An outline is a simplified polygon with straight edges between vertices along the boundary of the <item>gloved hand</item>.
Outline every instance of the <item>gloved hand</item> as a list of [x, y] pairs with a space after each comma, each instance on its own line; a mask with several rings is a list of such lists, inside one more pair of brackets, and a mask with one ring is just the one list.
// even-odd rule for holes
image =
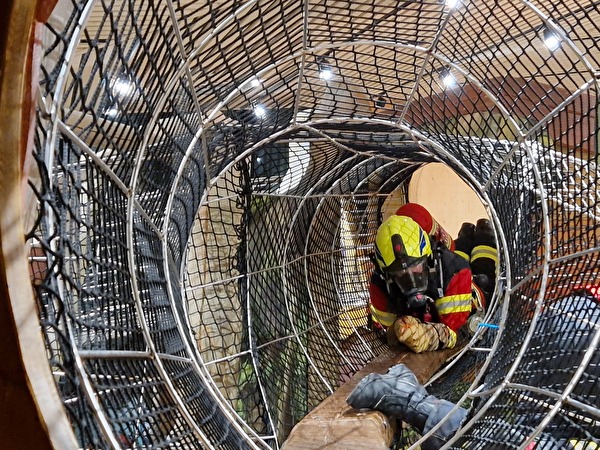
[[402, 343], [416, 353], [421, 353], [427, 351], [432, 351], [445, 348], [454, 348], [457, 338], [457, 334], [445, 325], [440, 323], [422, 323], [418, 319], [411, 316], [400, 316], [388, 330], [388, 345], [394, 345], [397, 343]]

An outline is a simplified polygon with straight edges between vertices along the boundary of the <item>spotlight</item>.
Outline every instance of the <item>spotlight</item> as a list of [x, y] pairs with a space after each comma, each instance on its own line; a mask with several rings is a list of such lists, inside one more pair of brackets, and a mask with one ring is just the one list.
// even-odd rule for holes
[[439, 5], [444, 5], [446, 11], [450, 11], [457, 8], [459, 6], [460, 0], [438, 0]]
[[113, 94], [118, 97], [122, 98], [126, 97], [132, 93], [133, 89], [133, 84], [128, 80], [123, 78], [119, 78], [113, 81], [112, 86]]
[[328, 81], [332, 79], [334, 75], [333, 71], [331, 67], [327, 62], [326, 60], [322, 60], [319, 64], [319, 78], [323, 80]]
[[379, 96], [375, 96], [374, 101], [376, 108], [385, 108], [385, 107], [387, 103], [386, 98], [383, 93], [378, 95]]
[[544, 43], [549, 50], [553, 51], [559, 48], [560, 46], [560, 40], [557, 34], [554, 33], [554, 32], [547, 28], [545, 28], [543, 32], [543, 37]]
[[266, 108], [261, 104], [256, 104], [253, 109], [254, 111], [255, 116], [259, 118], [263, 118], [266, 114]]
[[445, 87], [451, 87], [455, 85], [456, 84], [456, 80], [453, 75], [449, 67], [445, 67], [441, 69], [439, 73], [440, 79], [442, 83]]
[[119, 112], [117, 108], [112, 107], [104, 111], [104, 115], [105, 117], [114, 118], [119, 114]]
[[322, 67], [320, 70], [319, 74], [319, 78], [324, 80], [327, 81], [332, 79], [333, 77], [333, 71], [328, 67]]

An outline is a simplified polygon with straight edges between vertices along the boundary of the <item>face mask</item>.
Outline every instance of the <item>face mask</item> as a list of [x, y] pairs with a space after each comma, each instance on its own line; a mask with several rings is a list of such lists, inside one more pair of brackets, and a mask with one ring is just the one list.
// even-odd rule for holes
[[[426, 258], [421, 258], [408, 266], [391, 272], [389, 274], [390, 279], [395, 283], [403, 294], [410, 299], [412, 297], [419, 293], [423, 293], [427, 288], [429, 276], [429, 270]], [[414, 302], [420, 302], [420, 299], [415, 297]]]
[[417, 309], [422, 307], [426, 305], [429, 300], [431, 300], [431, 298], [421, 292], [417, 292], [409, 296], [407, 300], [407, 304], [410, 309]]

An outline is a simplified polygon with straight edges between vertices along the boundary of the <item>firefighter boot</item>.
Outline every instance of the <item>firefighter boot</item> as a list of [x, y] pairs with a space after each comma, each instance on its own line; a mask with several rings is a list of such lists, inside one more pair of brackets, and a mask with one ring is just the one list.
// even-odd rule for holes
[[462, 225], [457, 237], [454, 242], [455, 242], [455, 252], [464, 258], [468, 261], [470, 261], [470, 255], [474, 245], [475, 241], [475, 234], [476, 228], [475, 224], [468, 222], [462, 223]]
[[455, 408], [455, 405], [447, 401], [438, 399], [427, 392], [414, 375], [406, 366], [400, 364], [393, 367], [385, 374], [371, 374], [362, 379], [352, 392], [347, 399], [347, 403], [356, 409], [367, 408], [378, 410], [385, 414], [399, 419], [414, 427], [424, 435], [444, 419], [444, 423], [420, 446], [424, 450], [430, 450], [439, 449], [449, 437], [453, 435], [467, 415], [467, 411], [463, 408]]
[[427, 393], [414, 374], [404, 364], [398, 364], [389, 369], [386, 374], [371, 373], [362, 379], [347, 398], [347, 403], [354, 408], [359, 409], [367, 408], [377, 410], [402, 420], [420, 429], [424, 427], [427, 417], [411, 407], [425, 398]]
[[475, 234], [475, 244], [471, 252], [470, 259], [471, 270], [473, 274], [474, 282], [483, 290], [488, 301], [495, 288], [496, 266], [498, 260], [496, 243], [494, 233], [491, 222], [487, 219], [478, 219]]
[[455, 433], [467, 416], [468, 411], [461, 407], [456, 408], [456, 405], [446, 400], [439, 399], [432, 395], [429, 395], [420, 403], [416, 406], [423, 414], [427, 414], [427, 419], [421, 432], [423, 435], [427, 433], [439, 423], [443, 422], [421, 446], [421, 450], [439, 450]]

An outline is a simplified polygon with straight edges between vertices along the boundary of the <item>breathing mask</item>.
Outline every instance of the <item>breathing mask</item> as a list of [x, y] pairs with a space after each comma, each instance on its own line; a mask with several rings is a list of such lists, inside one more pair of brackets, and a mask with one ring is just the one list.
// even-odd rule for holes
[[388, 276], [393, 283], [398, 287], [401, 292], [407, 299], [408, 308], [418, 308], [425, 305], [428, 297], [424, 293], [428, 287], [429, 275], [429, 269], [427, 261], [427, 257], [413, 259], [409, 264], [402, 264], [401, 268], [389, 271]]

